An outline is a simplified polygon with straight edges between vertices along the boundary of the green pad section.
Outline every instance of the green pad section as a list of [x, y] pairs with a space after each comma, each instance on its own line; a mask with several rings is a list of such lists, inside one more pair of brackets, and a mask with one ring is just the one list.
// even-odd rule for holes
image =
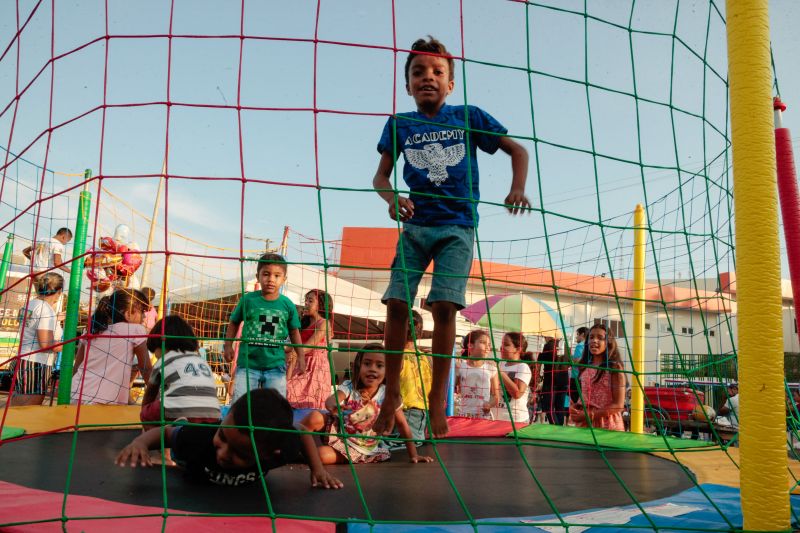
[[6, 426], [2, 428], [2, 432], [0, 435], [0, 440], [4, 440], [18, 437], [24, 434], [25, 430], [22, 428], [10, 427]]
[[[668, 451], [678, 449], [703, 448], [715, 447], [717, 445], [709, 442], [646, 434], [640, 434], [600, 429], [594, 429], [566, 426], [558, 426], [547, 424], [533, 424], [516, 431], [518, 436], [522, 438], [584, 444], [594, 446], [598, 444], [602, 447], [642, 451]], [[506, 436], [513, 437], [515, 433], [510, 433]]]

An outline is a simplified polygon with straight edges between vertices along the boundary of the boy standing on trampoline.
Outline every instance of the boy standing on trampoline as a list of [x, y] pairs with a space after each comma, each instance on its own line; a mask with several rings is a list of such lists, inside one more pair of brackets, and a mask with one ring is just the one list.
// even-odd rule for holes
[[[442, 43], [430, 37], [415, 41], [405, 65], [406, 90], [415, 100], [418, 111], [393, 115], [387, 122], [378, 145], [381, 157], [373, 182], [374, 188], [389, 205], [389, 217], [403, 223], [389, 285], [382, 300], [388, 307], [385, 333], [386, 361], [386, 396], [374, 428], [377, 434], [389, 434], [394, 422], [394, 411], [402, 406], [399, 382], [409, 315], [409, 302], [413, 302], [422, 275], [432, 260], [435, 266], [431, 288], [426, 300], [431, 305], [434, 322], [432, 386], [429, 395], [430, 426], [434, 437], [445, 436], [448, 431], [445, 410], [446, 389], [455, 337], [455, 314], [466, 305], [465, 292], [473, 255], [474, 232], [478, 222], [479, 179], [476, 147], [492, 155], [498, 148], [511, 156], [512, 174], [511, 189], [504, 202], [511, 215], [523, 212], [530, 204], [524, 192], [527, 177], [528, 155], [523, 147], [505, 135], [508, 131], [486, 112], [474, 106], [447, 106], [444, 101], [454, 88], [454, 61]], [[390, 181], [392, 169], [401, 152], [404, 156], [403, 178], [410, 190], [410, 197], [400, 196]]]
[[233, 341], [242, 322], [241, 342], [234, 380], [233, 402], [249, 391], [259, 388], [274, 388], [286, 397], [286, 356], [284, 348], [288, 336], [297, 355], [296, 374], [303, 374], [306, 369], [305, 352], [300, 334], [300, 319], [294, 303], [279, 292], [287, 277], [287, 264], [282, 255], [267, 252], [258, 259], [256, 277], [262, 289], [244, 294], [231, 315], [224, 344], [224, 357], [227, 362], [232, 362], [236, 357], [233, 347]]

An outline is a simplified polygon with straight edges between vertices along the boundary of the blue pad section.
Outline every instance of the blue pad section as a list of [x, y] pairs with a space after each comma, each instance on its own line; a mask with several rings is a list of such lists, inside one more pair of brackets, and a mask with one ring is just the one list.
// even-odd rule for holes
[[[654, 528], [663, 529], [677, 528], [695, 530], [741, 529], [743, 522], [739, 489], [713, 484], [706, 484], [679, 493], [674, 496], [641, 504], [646, 515], [635, 505], [605, 509], [596, 509], [562, 515], [563, 525], [555, 515], [530, 517], [483, 519], [476, 522], [476, 528], [470, 525], [422, 525], [402, 524], [403, 530], [412, 530], [416, 532], [454, 532], [463, 533], [478, 531], [482, 533], [506, 532], [520, 533], [520, 526], [526, 526], [524, 532], [548, 533], [567, 532], [566, 524], [570, 524], [569, 533], [608, 533], [612, 532], [637, 533], [652, 532]], [[397, 524], [379, 524], [371, 527], [367, 524], [348, 524], [347, 532], [388, 532], [397, 530]], [[800, 516], [800, 496], [791, 496], [792, 518]], [[594, 527], [602, 524], [618, 525], [622, 527]], [[503, 525], [497, 522], [508, 523]]]

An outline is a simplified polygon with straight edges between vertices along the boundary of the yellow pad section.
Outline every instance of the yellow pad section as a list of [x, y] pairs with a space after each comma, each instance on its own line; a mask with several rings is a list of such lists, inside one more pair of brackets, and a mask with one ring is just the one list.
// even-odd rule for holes
[[[722, 450], [684, 451], [678, 450], [674, 455], [664, 452], [655, 452], [653, 455], [683, 464], [695, 475], [699, 484], [712, 483], [741, 489], [740, 478], [740, 457], [739, 448], [729, 447], [726, 452]], [[800, 461], [790, 459], [787, 464], [791, 475], [787, 488], [792, 489], [792, 494], [800, 494], [800, 487], [795, 486], [795, 480], [800, 479]]]
[[5, 421], [5, 425], [24, 429], [27, 434], [69, 429], [76, 425], [82, 430], [113, 429], [141, 427], [139, 416], [142, 407], [138, 405], [86, 405], [80, 406], [80, 419], [76, 418], [79, 406], [73, 405], [62, 406], [31, 406], [9, 407]]

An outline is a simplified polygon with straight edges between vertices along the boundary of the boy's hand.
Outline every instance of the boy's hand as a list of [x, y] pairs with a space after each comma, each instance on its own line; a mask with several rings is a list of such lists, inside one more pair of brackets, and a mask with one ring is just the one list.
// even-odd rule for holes
[[429, 456], [421, 455], [417, 455], [413, 457], [410, 457], [410, 462], [415, 464], [418, 463], [429, 463], [433, 462], [433, 458]]
[[323, 468], [319, 470], [311, 469], [311, 481], [312, 487], [328, 489], [341, 489], [344, 485], [340, 480], [333, 476], [326, 470]]
[[233, 346], [225, 343], [224, 348], [224, 355], [225, 361], [229, 363], [233, 362], [235, 355], [233, 348]]
[[137, 466], [137, 462], [143, 467], [148, 466], [152, 466], [148, 448], [140, 442], [138, 438], [132, 441], [131, 443], [121, 450], [116, 459], [115, 464], [121, 467], [126, 466], [126, 462], [129, 462], [129, 466], [133, 468]]
[[414, 204], [409, 198], [398, 195], [396, 205], [393, 200], [389, 202], [389, 215], [392, 220], [397, 220], [398, 216], [398, 212], [397, 209], [399, 209], [399, 217], [402, 222], [404, 222], [412, 218], [414, 213]]
[[516, 215], [524, 212], [526, 208], [530, 208], [530, 203], [523, 191], [512, 189], [503, 202], [511, 215]]

